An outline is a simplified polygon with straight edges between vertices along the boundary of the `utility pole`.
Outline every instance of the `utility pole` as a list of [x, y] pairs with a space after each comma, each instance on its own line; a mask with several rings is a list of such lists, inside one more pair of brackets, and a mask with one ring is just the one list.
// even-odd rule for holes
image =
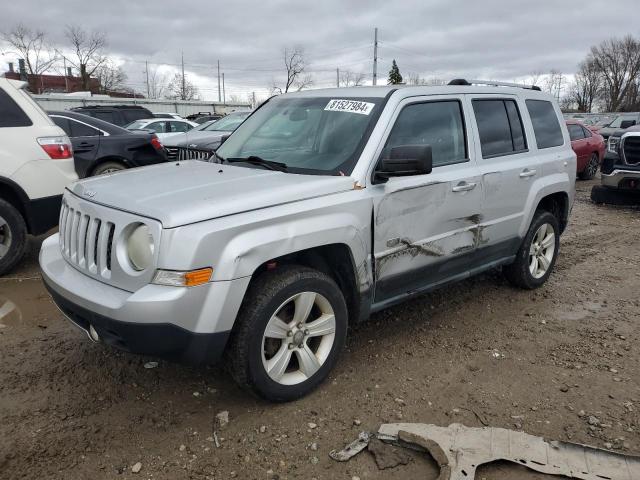
[[217, 64], [217, 71], [218, 89], [218, 101], [221, 102], [221, 94], [220, 75], [220, 63], [218, 59]]
[[340, 80], [339, 68], [336, 68], [336, 87], [339, 88], [340, 86]]
[[66, 57], [63, 56], [63, 60], [65, 79], [65, 92], [68, 93], [69, 91], [68, 77], [68, 73], [66, 63]]
[[182, 51], [181, 54], [181, 60], [182, 78], [182, 82], [181, 99], [185, 101], [186, 93], [185, 77], [184, 64], [184, 55]]
[[226, 101], [225, 84], [225, 75], [223, 71], [222, 76], [222, 86], [223, 100], [223, 104], [226, 105]]
[[374, 30], [374, 48], [373, 69], [373, 86], [377, 85], [377, 70], [378, 52], [377, 54], [378, 48], [378, 29], [377, 26]]
[[145, 68], [146, 82], [147, 98], [151, 97], [150, 96], [149, 74], [148, 67], [148, 61], [145, 61]]
[[256, 107], [255, 91], [253, 91], [252, 94], [252, 101], [251, 106], [252, 104], [252, 109], [255, 109]]

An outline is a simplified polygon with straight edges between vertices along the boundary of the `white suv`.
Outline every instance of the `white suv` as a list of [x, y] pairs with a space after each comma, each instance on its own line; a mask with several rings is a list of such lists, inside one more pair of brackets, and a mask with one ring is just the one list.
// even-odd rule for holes
[[27, 234], [39, 235], [57, 225], [62, 195], [65, 186], [78, 178], [75, 172], [71, 142], [62, 129], [56, 126], [25, 90], [26, 83], [0, 78], [0, 276], [11, 269], [22, 257], [25, 251]]

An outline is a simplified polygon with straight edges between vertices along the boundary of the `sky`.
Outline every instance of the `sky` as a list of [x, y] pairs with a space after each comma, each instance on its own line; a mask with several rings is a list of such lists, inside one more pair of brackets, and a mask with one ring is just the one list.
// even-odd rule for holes
[[[65, 52], [65, 26], [72, 24], [105, 32], [108, 40], [108, 53], [126, 70], [129, 87], [145, 92], [145, 61], [149, 62], [149, 69], [170, 76], [178, 70], [183, 52], [187, 77], [197, 85], [203, 99], [216, 100], [218, 96], [216, 66], [218, 60], [225, 75], [226, 96], [245, 98], [255, 92], [258, 97], [266, 97], [271, 86], [284, 82], [283, 48], [303, 48], [315, 88], [331, 87], [336, 85], [336, 69], [364, 74], [366, 83], [372, 82], [374, 27], [378, 27], [378, 84], [385, 83], [392, 60], [396, 59], [402, 75], [417, 74], [426, 79], [476, 78], [509, 81], [524, 81], [533, 74], [559, 70], [570, 78], [591, 47], [610, 37], [631, 34], [640, 38], [640, 25], [637, 21], [637, 0], [596, 1], [592, 0], [480, 1], [442, 0], [367, 1], [361, 0], [310, 0], [154, 1], [110, 0], [106, 2], [92, 2], [85, 0], [24, 0], [3, 3], [0, 30], [5, 31], [20, 22], [31, 28], [44, 30], [50, 41]], [[15, 56], [0, 42], [1, 72]]]

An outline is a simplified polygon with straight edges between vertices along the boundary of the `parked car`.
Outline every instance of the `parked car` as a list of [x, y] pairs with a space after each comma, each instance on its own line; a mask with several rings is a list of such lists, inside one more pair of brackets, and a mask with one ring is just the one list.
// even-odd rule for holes
[[601, 185], [593, 186], [590, 199], [597, 203], [620, 204], [620, 205], [640, 203], [640, 124], [625, 129], [616, 131], [609, 137], [606, 156], [601, 169]]
[[154, 132], [162, 140], [175, 134], [188, 132], [199, 124], [181, 119], [153, 119], [144, 119], [135, 121], [125, 126], [126, 129], [131, 131], [140, 130], [149, 130]]
[[[368, 318], [371, 313], [454, 281], [500, 266], [511, 283], [530, 290], [544, 284], [553, 270], [575, 193], [576, 156], [555, 98], [538, 90], [501, 86], [478, 86], [459, 80], [447, 87], [363, 87], [304, 91], [277, 96], [264, 103], [216, 150], [217, 163], [192, 161], [175, 162], [76, 183], [65, 192], [60, 232], [44, 241], [39, 258], [43, 279], [58, 307], [93, 339], [133, 352], [208, 362], [223, 356], [234, 379], [250, 391], [274, 401], [292, 400], [309, 392], [327, 377], [345, 343], [348, 325]], [[91, 226], [70, 237], [77, 217], [89, 217]]]
[[580, 179], [587, 180], [594, 178], [604, 157], [606, 148], [604, 140], [602, 136], [592, 131], [577, 120], [567, 120], [567, 126], [571, 141], [571, 145], [577, 157], [577, 174]]
[[188, 132], [178, 135], [173, 135], [169, 138], [165, 139], [165, 146], [169, 160], [204, 159], [208, 159], [215, 150], [221, 145], [223, 138], [231, 134], [252, 112], [234, 112], [218, 120], [213, 120], [194, 128]]
[[73, 145], [75, 162], [75, 170], [80, 178], [105, 174], [134, 167], [138, 167], [167, 161], [166, 153], [162, 144], [154, 133], [144, 132], [132, 132], [104, 121], [71, 111], [49, 111], [49, 115], [56, 124], [63, 129], [71, 139]]
[[170, 112], [154, 112], [153, 115], [154, 118], [167, 118], [171, 119], [171, 118], [179, 120], [183, 120], [183, 117], [176, 113]]
[[185, 118], [196, 123], [201, 124], [211, 120], [218, 120], [224, 116], [221, 114], [209, 112], [199, 112], [187, 116]]
[[99, 119], [118, 126], [124, 126], [136, 120], [142, 119], [153, 118], [153, 113], [144, 107], [133, 105], [94, 105], [90, 106], [77, 107], [70, 110]]
[[639, 123], [640, 119], [640, 113], [636, 112], [626, 112], [618, 115], [609, 123], [605, 126], [598, 129], [598, 133], [603, 136], [606, 143], [610, 135], [619, 130], [623, 130], [627, 128], [635, 125]]
[[27, 243], [27, 234], [40, 235], [57, 225], [63, 191], [65, 186], [77, 179], [73, 164], [73, 152], [70, 140], [61, 129], [52, 122], [26, 91], [27, 83], [0, 78], [0, 163], [0, 275], [5, 274], [15, 266], [24, 255]]

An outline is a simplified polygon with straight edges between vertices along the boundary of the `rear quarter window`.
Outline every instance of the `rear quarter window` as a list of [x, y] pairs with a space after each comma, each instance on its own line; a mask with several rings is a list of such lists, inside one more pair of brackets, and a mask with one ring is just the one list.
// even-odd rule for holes
[[144, 119], [152, 117], [149, 113], [143, 110], [133, 109], [129, 110], [125, 109], [121, 111], [121, 115], [122, 114], [125, 120], [126, 124], [130, 123], [137, 120]]
[[0, 128], [17, 127], [27, 127], [33, 125], [32, 121], [7, 92], [0, 88]]
[[532, 123], [538, 149], [544, 149], [564, 145], [564, 140], [563, 135], [557, 115], [552, 103], [544, 100], [531, 100], [526, 100], [526, 104]]

